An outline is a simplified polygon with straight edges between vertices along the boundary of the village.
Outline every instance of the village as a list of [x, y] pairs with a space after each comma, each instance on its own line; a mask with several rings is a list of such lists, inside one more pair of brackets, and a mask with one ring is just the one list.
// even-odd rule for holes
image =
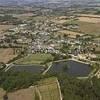
[[[3, 48], [11, 48], [14, 50], [13, 54], [15, 55], [19, 55], [23, 53], [25, 53], [26, 56], [29, 55], [37, 53], [54, 54], [52, 53], [58, 54], [64, 56], [68, 56], [76, 58], [80, 60], [98, 60], [99, 62], [99, 58], [96, 54], [96, 52], [99, 52], [100, 42], [100, 40], [97, 40], [95, 39], [96, 37], [92, 35], [75, 32], [70, 31], [71, 29], [78, 28], [78, 26], [74, 24], [70, 23], [71, 24], [67, 25], [66, 30], [65, 27], [60, 23], [62, 20], [62, 22], [65, 21], [66, 17], [64, 16], [60, 17], [55, 19], [60, 22], [55, 22], [57, 21], [53, 22], [52, 18], [45, 18], [41, 20], [41, 18], [39, 18], [39, 20], [32, 19], [27, 21], [23, 24], [19, 24], [19, 25], [13, 28], [8, 29], [4, 34], [0, 36], [0, 47]], [[71, 21], [74, 17], [74, 16], [72, 17], [71, 15]]]
[[[22, 0], [5, 0], [9, 2], [0, 1], [0, 58], [0, 100], [100, 100], [100, 41], [100, 2], [95, 0], [95, 2], [90, 0], [83, 1], [81, 0]], [[99, 3], [97, 7], [96, 3]]]

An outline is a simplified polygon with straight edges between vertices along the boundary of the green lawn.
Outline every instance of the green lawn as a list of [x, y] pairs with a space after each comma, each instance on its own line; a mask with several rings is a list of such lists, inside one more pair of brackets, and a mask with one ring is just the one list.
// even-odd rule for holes
[[15, 62], [17, 64], [40, 64], [44, 62], [49, 59], [49, 60], [53, 60], [53, 58], [51, 54], [39, 53], [35, 54], [32, 54], [23, 58], [20, 59]]

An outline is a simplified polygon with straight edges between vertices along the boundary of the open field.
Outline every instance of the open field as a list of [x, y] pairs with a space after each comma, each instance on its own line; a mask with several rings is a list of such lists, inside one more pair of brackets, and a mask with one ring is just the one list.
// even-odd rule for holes
[[38, 86], [37, 87], [38, 90], [41, 95], [43, 100], [61, 100], [60, 89], [58, 85], [58, 83], [57, 78], [50, 78], [46, 79], [42, 81], [40, 81]]
[[18, 90], [14, 92], [11, 92], [7, 94], [8, 96], [8, 100], [61, 100], [61, 93], [58, 81], [56, 77], [52, 77], [50, 78], [44, 79], [39, 81], [37, 84], [37, 85], [29, 87], [29, 88]]
[[[86, 18], [86, 21], [74, 20], [66, 20], [66, 22], [64, 23], [70, 24], [70, 23], [74, 25], [77, 24], [79, 26], [78, 30], [76, 29], [74, 29], [75, 31], [80, 31], [82, 33], [94, 35], [100, 35], [100, 22], [98, 23], [92, 23], [92, 21], [89, 22], [89, 20], [88, 22]], [[81, 33], [77, 32], [70, 32], [72, 31], [68, 32], [70, 31], [66, 32], [66, 34], [70, 33], [71, 34], [74, 36], [75, 34], [79, 35]], [[93, 19], [88, 19], [91, 20]], [[100, 18], [99, 19], [100, 21]], [[65, 33], [65, 32], [64, 31], [64, 33]]]
[[96, 15], [88, 14], [82, 14], [78, 15], [79, 22], [80, 21], [93, 23], [100, 23], [100, 15]]
[[18, 64], [40, 64], [44, 62], [48, 59], [51, 59], [52, 61], [53, 58], [51, 54], [46, 54], [42, 53], [44, 54], [36, 53], [38, 54], [32, 54], [23, 58], [22, 58], [15, 62]]
[[77, 32], [75, 32], [67, 30], [61, 30], [63, 31], [59, 31], [58, 34], [60, 35], [64, 35], [64, 34], [68, 35], [68, 37], [72, 38], [76, 38], [77, 34], [78, 35], [82, 36], [84, 34]]
[[100, 23], [100, 18], [87, 17], [78, 17], [79, 21], [87, 22], [94, 23]]
[[6, 63], [16, 57], [18, 55], [14, 55], [14, 50], [11, 48], [6, 48], [8, 49], [2, 48], [0, 48], [0, 62], [2, 62]]
[[58, 24], [62, 24], [66, 22], [68, 20], [62, 19], [60, 20], [51, 20], [54, 22]]
[[0, 33], [9, 29], [15, 27], [12, 25], [0, 25]]
[[87, 22], [77, 21], [77, 23], [79, 26], [79, 30], [83, 32], [83, 33], [95, 35], [100, 35], [100, 23], [91, 23]]
[[80, 31], [82, 33], [94, 35], [100, 35], [100, 15], [96, 15], [86, 14], [88, 15], [84, 14], [77, 15], [78, 17], [76, 19], [72, 18], [73, 19], [68, 19], [66, 15], [66, 18], [64, 15], [64, 18], [62, 18], [63, 16], [61, 18], [57, 18], [53, 19], [53, 23], [54, 21], [55, 23], [65, 25], [63, 24], [67, 25], [64, 27], [68, 27], [66, 26], [71, 24], [74, 25], [78, 25], [79, 26], [78, 30], [76, 29], [74, 29], [72, 30], [77, 32], [70, 32], [72, 31], [68, 32], [70, 31], [66, 32], [65, 31], [65, 30], [60, 33], [72, 34], [70, 35], [74, 37], [75, 37], [75, 34], [79, 35], [81, 33], [77, 33]]
[[78, 16], [83, 17], [89, 17], [96, 18], [100, 18], [100, 15], [96, 15], [90, 14], [78, 14]]
[[32, 88], [22, 89], [14, 92], [8, 93], [8, 100], [35, 100], [35, 92], [34, 87], [30, 87]]
[[25, 13], [23, 14], [13, 14], [13, 16], [23, 20], [23, 19], [27, 19], [35, 15], [32, 13]]

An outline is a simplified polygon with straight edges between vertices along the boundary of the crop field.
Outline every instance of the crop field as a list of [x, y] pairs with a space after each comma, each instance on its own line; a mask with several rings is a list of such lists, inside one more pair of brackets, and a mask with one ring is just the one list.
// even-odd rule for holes
[[57, 80], [56, 78], [49, 78], [47, 79], [46, 79], [42, 81], [40, 81], [39, 86], [38, 84], [37, 88], [41, 95], [43, 100], [60, 100], [60, 93]]
[[53, 58], [51, 54], [47, 54], [41, 53], [43, 54], [40, 53], [36, 53], [38, 54], [32, 54], [23, 58], [22, 58], [15, 62], [18, 64], [40, 64], [44, 62], [48, 59], [51, 59], [52, 61]]
[[17, 55], [14, 54], [14, 50], [11, 48], [6, 48], [8, 49], [2, 48], [0, 48], [0, 62], [2, 62], [6, 63], [16, 57]]
[[[100, 22], [98, 23], [92, 23], [92, 20], [91, 22], [87, 21], [89, 22], [77, 20], [66, 20], [66, 23], [69, 24], [70, 24], [70, 23], [74, 25], [77, 24], [78, 26], [78, 30], [76, 29], [73, 30], [76, 31], [76, 32], [73, 32], [69, 31], [71, 32], [67, 31], [66, 32], [67, 35], [68, 33], [73, 35], [72, 36], [76, 35], [75, 34], [79, 35], [80, 34], [79, 31], [82, 33], [94, 35], [100, 35]], [[100, 19], [99, 18], [99, 20], [100, 20]], [[77, 32], [77, 31], [78, 31], [79, 32]]]
[[78, 15], [79, 17], [78, 16], [79, 21], [87, 22], [94, 23], [100, 23], [100, 15], [96, 15], [88, 14], [82, 14]]
[[56, 100], [61, 100], [61, 96], [60, 93], [61, 95], [60, 90], [58, 84], [57, 78], [56, 77], [52, 77], [50, 78], [44, 79], [39, 81], [38, 83], [37, 81], [37, 85], [29, 87], [29, 88], [18, 90], [17, 91], [8, 93], [8, 100], [41, 100], [40, 98], [42, 98], [42, 100]]

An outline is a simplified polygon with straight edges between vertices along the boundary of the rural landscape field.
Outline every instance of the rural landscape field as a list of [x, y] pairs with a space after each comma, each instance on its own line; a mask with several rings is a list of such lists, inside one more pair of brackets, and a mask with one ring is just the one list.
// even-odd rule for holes
[[98, 0], [40, 0], [2, 0], [0, 3], [0, 100], [100, 100], [100, 1]]

